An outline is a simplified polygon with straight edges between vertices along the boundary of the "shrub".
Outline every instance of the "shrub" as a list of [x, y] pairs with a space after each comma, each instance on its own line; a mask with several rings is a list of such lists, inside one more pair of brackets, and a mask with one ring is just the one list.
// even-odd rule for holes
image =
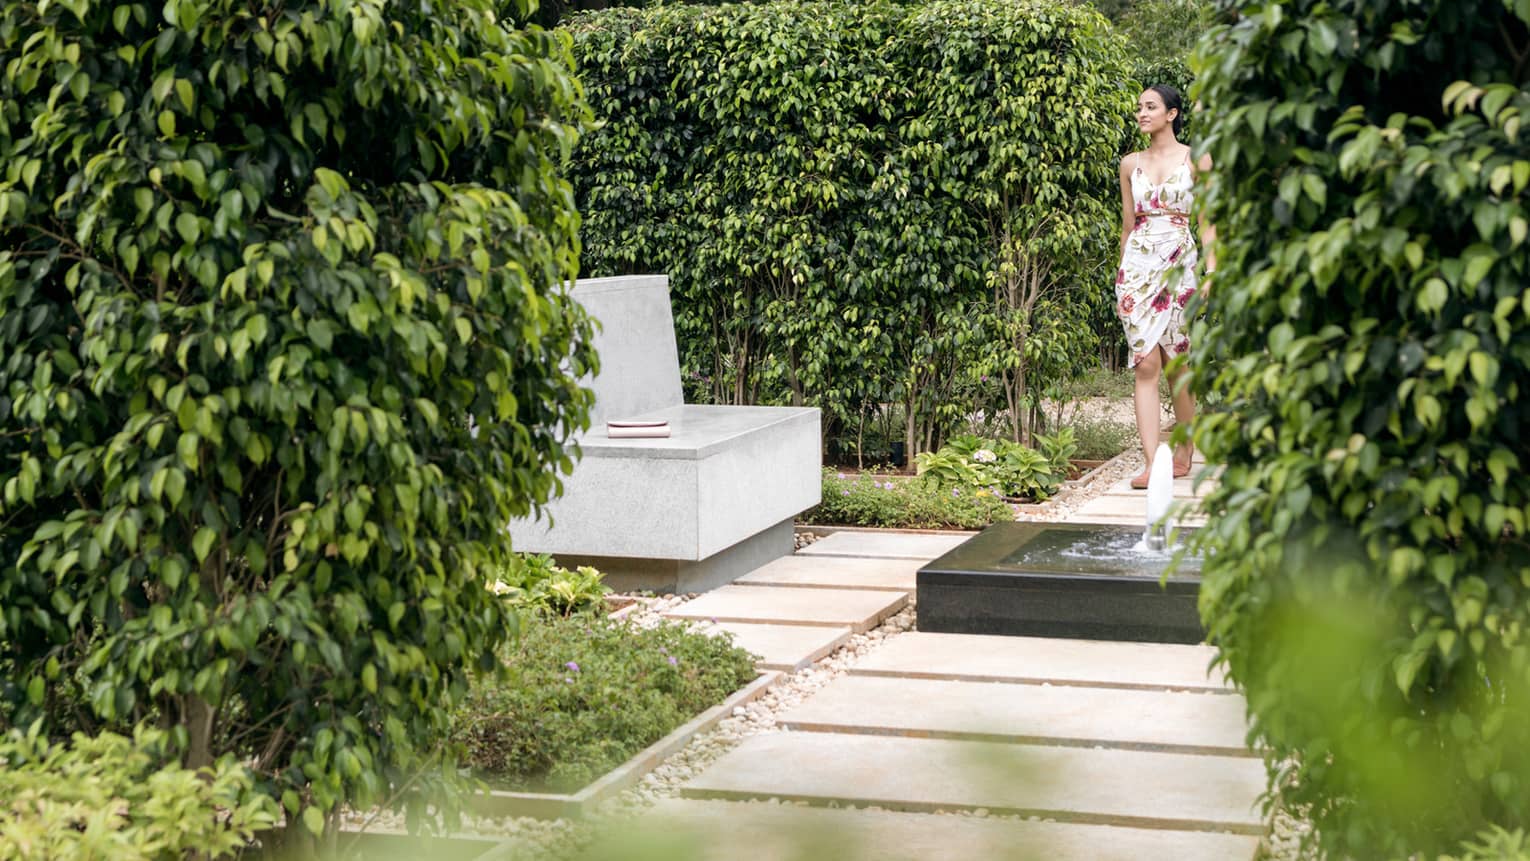
[[672, 622], [647, 629], [590, 613], [566, 618], [532, 620], [508, 654], [506, 677], [476, 686], [457, 714], [455, 736], [469, 751], [467, 763], [498, 785], [572, 792], [622, 762], [755, 678], [752, 656], [731, 644], [731, 638], [709, 636]]
[[1077, 441], [1076, 457], [1088, 460], [1107, 460], [1138, 444], [1138, 434], [1133, 425], [1122, 422], [1083, 419], [1076, 422], [1071, 426]]
[[1225, 3], [1238, 21], [1209, 35], [1198, 63], [1206, 150], [1217, 165], [1203, 201], [1219, 233], [1219, 272], [1207, 303], [1217, 318], [1192, 336], [1197, 389], [1225, 397], [1226, 411], [1205, 417], [1196, 433], [1202, 449], [1226, 470], [1207, 500], [1201, 613], [1231, 675], [1247, 693], [1254, 729], [1267, 746], [1274, 788], [1313, 820], [1313, 841], [1336, 857], [1434, 857], [1494, 824], [1513, 830], [1530, 823], [1530, 541], [1530, 475], [1523, 471], [1530, 417], [1530, 246], [1526, 246], [1530, 143], [1519, 127], [1530, 104], [1521, 59], [1530, 47], [1530, 12], [1524, 4], [1452, 0], [1376, 4], [1354, 0]]
[[1132, 0], [1119, 13], [1115, 20], [1128, 46], [1129, 55], [1148, 65], [1177, 64], [1181, 66], [1210, 22], [1213, 4], [1212, 0]]
[[567, 617], [579, 612], [598, 610], [604, 607], [604, 598], [611, 590], [602, 583], [603, 573], [591, 567], [581, 566], [574, 571], [558, 566], [549, 554], [515, 554], [496, 578], [495, 591], [505, 595], [511, 604], [519, 610]]
[[452, 701], [509, 630], [506, 611], [484, 586], [508, 552], [504, 524], [552, 496], [569, 434], [586, 423], [589, 323], [560, 287], [577, 272], [577, 214], [558, 166], [587, 117], [563, 41], [549, 33], [509, 31], [484, 0], [434, 4], [179, 0], [167, 6], [10, 3], [0, 13], [0, 164], [0, 487], [0, 661], [14, 668], [0, 690], [0, 720], [47, 719], [47, 732], [130, 726], [147, 717], [173, 727], [177, 754], [194, 769], [232, 753], [253, 766], [259, 787], [315, 832], [343, 804], [363, 807], [406, 795], [415, 814], [429, 801]]
[[256, 833], [270, 828], [280, 819], [274, 801], [254, 791], [251, 774], [228, 758], [199, 773], [176, 765], [163, 765], [160, 753], [167, 740], [162, 732], [140, 728], [130, 738], [110, 733], [92, 737], [77, 733], [69, 744], [49, 742], [35, 722], [28, 731], [12, 729], [0, 741], [0, 857], [15, 859], [69, 859], [108, 858], [117, 861], [171, 860], [194, 856], [213, 858], [233, 855], [250, 844]]
[[670, 274], [681, 359], [694, 396], [713, 401], [814, 403], [831, 422], [853, 426], [884, 403], [903, 403], [908, 457], [928, 449], [969, 414], [968, 393], [1007, 405], [1014, 438], [1028, 438], [1026, 418], [1047, 377], [1069, 372], [1098, 345], [1076, 312], [1089, 303], [1112, 306], [1100, 262], [1114, 253], [1119, 202], [1114, 157], [1131, 99], [1125, 66], [1107, 22], [1094, 11], [1060, 0], [939, 0], [915, 4], [828, 2], [607, 10], [572, 22], [580, 71], [604, 126], [581, 142], [576, 167], [589, 269], [602, 275], [661, 270]]
[[937, 452], [920, 454], [916, 459], [920, 476], [942, 488], [960, 488], [973, 492], [988, 490], [999, 496], [1044, 500], [1055, 493], [1069, 470], [1069, 459], [1076, 450], [1072, 430], [1064, 428], [1054, 435], [1038, 437], [1041, 452], [1008, 440], [986, 439], [970, 435], [955, 436]]
[[874, 527], [932, 529], [980, 529], [993, 523], [1014, 520], [1014, 512], [1002, 498], [988, 489], [966, 490], [923, 479], [890, 479], [871, 472], [850, 476], [825, 469], [820, 504], [801, 515], [801, 522], [810, 524], [870, 526]]

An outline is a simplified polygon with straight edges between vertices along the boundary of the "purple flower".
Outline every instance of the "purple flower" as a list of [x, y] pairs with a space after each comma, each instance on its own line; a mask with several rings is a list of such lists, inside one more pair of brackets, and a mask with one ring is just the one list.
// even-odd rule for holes
[[890, 490], [894, 490], [894, 482], [889, 481], [884, 484], [885, 489]]
[[667, 660], [671, 666], [677, 666], [678, 662], [677, 658], [673, 656], [669, 656]]
[[837, 473], [837, 478], [842, 480], [846, 478], [846, 474], [842, 472], [838, 472], [840, 473]]
[[565, 677], [564, 681], [571, 684], [575, 681], [570, 677]]
[[569, 661], [564, 666], [569, 670], [576, 673], [580, 671], [579, 665], [573, 661]]
[[841, 490], [841, 495], [844, 496], [848, 496], [850, 495], [850, 491], [846, 490]]

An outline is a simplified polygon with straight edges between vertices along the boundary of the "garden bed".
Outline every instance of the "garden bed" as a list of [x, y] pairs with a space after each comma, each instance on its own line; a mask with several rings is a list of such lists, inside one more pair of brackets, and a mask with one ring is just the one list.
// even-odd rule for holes
[[468, 803], [476, 814], [490, 817], [581, 818], [594, 806], [631, 787], [666, 758], [684, 748], [693, 737], [712, 728], [736, 708], [755, 700], [782, 677], [782, 673], [771, 671], [762, 673], [753, 681], [717, 705], [703, 712], [605, 774], [576, 791], [567, 793], [489, 790], [476, 794]]
[[[539, 611], [525, 616], [517, 641], [503, 654], [503, 673], [480, 678], [456, 714], [452, 740], [466, 748], [465, 765], [489, 787], [472, 805], [479, 812], [492, 815], [571, 816], [632, 784], [665, 756], [770, 684], [755, 670], [755, 658], [729, 641], [697, 632], [680, 622], [648, 620], [635, 624], [629, 615], [642, 604], [629, 598], [625, 606], [610, 612], [623, 596], [608, 596], [566, 616]], [[555, 576], [548, 589], [532, 589], [542, 595], [557, 591], [561, 582]]]

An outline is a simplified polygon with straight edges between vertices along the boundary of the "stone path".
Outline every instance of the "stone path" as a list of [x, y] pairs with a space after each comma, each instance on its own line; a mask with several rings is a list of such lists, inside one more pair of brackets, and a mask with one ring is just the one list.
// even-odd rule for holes
[[[1008, 858], [1253, 859], [1264, 827], [1256, 802], [1264, 786], [1264, 768], [1245, 746], [1244, 703], [1210, 667], [1210, 647], [913, 632], [892, 638], [778, 720], [781, 731], [750, 735], [680, 787], [680, 796], [643, 817], [660, 823], [668, 839], [694, 838], [704, 858]], [[766, 658], [761, 665], [789, 669], [814, 661], [838, 638], [866, 629], [910, 600], [918, 567], [966, 539], [963, 535], [844, 532], [822, 538], [796, 554], [669, 612], [673, 618], [709, 619]], [[1140, 521], [1143, 497], [1121, 482], [1085, 505], [1075, 521], [1124, 522], [1133, 510]], [[1176, 499], [1192, 503], [1190, 481], [1176, 482]]]
[[[1102, 493], [1080, 506], [1070, 519], [1080, 522], [1123, 524], [1134, 525], [1144, 523], [1146, 491], [1130, 488], [1130, 476], [1116, 481]], [[1197, 453], [1193, 461], [1192, 475], [1174, 480], [1174, 522], [1187, 526], [1199, 526], [1204, 524], [1206, 518], [1194, 511], [1200, 500], [1216, 486], [1215, 470], [1207, 471], [1207, 466]]]

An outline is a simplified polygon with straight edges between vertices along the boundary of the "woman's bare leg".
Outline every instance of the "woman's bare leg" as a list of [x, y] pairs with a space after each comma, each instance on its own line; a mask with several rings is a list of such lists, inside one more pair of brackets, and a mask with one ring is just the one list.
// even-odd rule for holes
[[[1195, 402], [1187, 384], [1186, 369], [1182, 367], [1168, 372], [1172, 398], [1173, 408], [1176, 426], [1185, 428], [1187, 433], [1195, 416]], [[1193, 458], [1193, 447], [1188, 441], [1175, 450], [1175, 466], [1187, 470]]]
[[1137, 364], [1135, 371], [1134, 404], [1137, 427], [1147, 467], [1151, 468], [1153, 456], [1159, 444], [1160, 432], [1160, 408], [1159, 379], [1163, 364], [1161, 349], [1156, 349]]

